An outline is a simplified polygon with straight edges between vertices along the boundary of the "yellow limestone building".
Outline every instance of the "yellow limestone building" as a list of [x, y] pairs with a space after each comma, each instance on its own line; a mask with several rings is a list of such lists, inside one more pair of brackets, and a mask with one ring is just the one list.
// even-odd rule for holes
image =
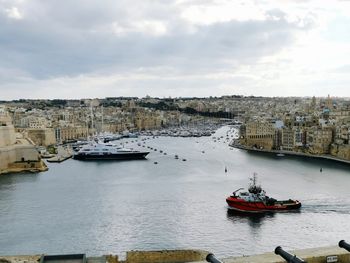
[[21, 138], [16, 138], [16, 134], [11, 119], [6, 110], [4, 106], [0, 106], [0, 174], [13, 172], [32, 171], [30, 172], [46, 171], [47, 167], [43, 161], [42, 161], [38, 152], [32, 144], [28, 140]]

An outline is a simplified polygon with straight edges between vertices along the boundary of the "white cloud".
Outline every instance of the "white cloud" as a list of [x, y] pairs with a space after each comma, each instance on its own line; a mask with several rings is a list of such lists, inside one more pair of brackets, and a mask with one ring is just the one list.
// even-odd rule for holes
[[5, 9], [5, 11], [7, 15], [7, 17], [14, 19], [19, 20], [23, 18], [22, 14], [20, 13], [17, 7], [10, 7], [12, 8]]
[[112, 31], [117, 35], [124, 36], [129, 33], [141, 33], [147, 35], [159, 36], [164, 35], [167, 33], [167, 29], [165, 23], [161, 21], [153, 20], [145, 20], [143, 21], [138, 21], [124, 26], [117, 22], [113, 22], [112, 25]]
[[227, 22], [233, 20], [239, 21], [258, 20], [264, 20], [266, 19], [264, 10], [263, 10], [256, 5], [254, 5], [252, 1], [244, 1], [240, 2], [232, 1], [214, 1], [210, 3], [206, 2], [200, 3], [186, 4], [182, 3], [183, 7], [183, 10], [181, 14], [181, 17], [190, 22], [199, 25], [209, 25], [214, 23], [223, 22]]

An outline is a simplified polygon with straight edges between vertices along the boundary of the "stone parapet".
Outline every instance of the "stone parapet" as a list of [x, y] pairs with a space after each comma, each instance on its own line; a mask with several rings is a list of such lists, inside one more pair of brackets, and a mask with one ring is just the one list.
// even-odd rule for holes
[[169, 262], [174, 263], [179, 262], [183, 262], [204, 261], [208, 253], [207, 251], [197, 250], [162, 250], [160, 251], [133, 251], [127, 252], [126, 263], [164, 263]]
[[[201, 250], [161, 250], [159, 251], [131, 251], [127, 252], [126, 260], [119, 260], [118, 255], [111, 255], [96, 257], [87, 257], [87, 263], [166, 263], [172, 263], [193, 262], [202, 263], [206, 262], [205, 259], [209, 252]], [[332, 262], [337, 263], [343, 263], [350, 262], [350, 253], [336, 246], [324, 247], [305, 249], [292, 251], [288, 251], [289, 253], [298, 257], [309, 263], [327, 263], [327, 258], [332, 257]], [[272, 252], [262, 254], [236, 257], [230, 257], [222, 259], [223, 263], [285, 263], [286, 261], [281, 257]], [[29, 255], [27, 256], [0, 256], [0, 263], [36, 263], [40, 261], [40, 255]], [[67, 261], [62, 261], [62, 263], [67, 263]]]
[[0, 147], [3, 147], [15, 144], [16, 140], [16, 138], [14, 128], [12, 125], [7, 125], [5, 126], [0, 126]]
[[[337, 262], [341, 263], [350, 262], [350, 253], [345, 250], [335, 246], [333, 247], [324, 247], [307, 249], [291, 251], [288, 251], [290, 254], [295, 255], [300, 258], [309, 263], [327, 263], [327, 256], [337, 256]], [[272, 252], [268, 253], [257, 255], [238, 257], [232, 257], [224, 259], [223, 260], [224, 263], [285, 263], [286, 261], [281, 257], [277, 255]]]

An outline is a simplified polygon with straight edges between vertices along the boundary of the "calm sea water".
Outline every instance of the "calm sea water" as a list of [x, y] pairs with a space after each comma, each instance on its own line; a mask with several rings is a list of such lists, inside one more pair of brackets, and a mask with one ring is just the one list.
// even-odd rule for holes
[[[122, 255], [130, 250], [188, 249], [192, 248], [209, 250], [221, 257], [253, 254], [273, 251], [278, 244], [287, 249], [297, 249], [321, 246], [334, 245], [341, 239], [350, 240], [350, 166], [328, 161], [290, 157], [279, 157], [229, 148], [224, 139], [214, 142], [213, 138], [180, 138], [160, 137], [147, 140], [145, 145], [158, 149], [150, 153], [147, 160], [114, 162], [87, 162], [71, 160], [58, 164], [49, 164], [49, 172], [34, 174], [17, 174], [0, 176], [0, 255], [44, 253], [50, 254], [63, 253], [86, 253], [90, 255], [100, 255], [110, 253]], [[258, 172], [258, 178], [268, 195], [280, 199], [299, 199], [304, 204], [300, 212], [271, 214], [256, 216], [242, 216], [229, 214], [224, 200], [233, 190], [247, 186], [253, 172]], [[226, 137], [227, 128], [223, 127], [214, 135]], [[129, 139], [127, 146], [144, 149]], [[174, 159], [175, 154], [179, 154], [179, 160]], [[163, 155], [159, 150], [165, 151], [168, 155]]]

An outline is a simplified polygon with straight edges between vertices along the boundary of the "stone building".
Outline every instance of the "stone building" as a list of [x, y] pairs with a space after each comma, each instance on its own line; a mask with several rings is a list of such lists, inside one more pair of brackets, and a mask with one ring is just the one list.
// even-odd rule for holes
[[294, 150], [294, 130], [291, 128], [286, 127], [282, 129], [282, 143], [281, 147], [283, 150], [292, 151]]
[[33, 145], [30, 144], [27, 140], [20, 138], [16, 138], [16, 135], [14, 127], [12, 124], [11, 120], [4, 107], [0, 107], [0, 173], [16, 172], [27, 171], [42, 171], [47, 170], [46, 166], [41, 160], [38, 152]]
[[86, 127], [80, 126], [74, 126], [76, 127], [69, 126], [66, 126], [62, 127], [57, 127], [54, 129], [54, 133], [55, 139], [57, 143], [67, 142], [68, 141], [75, 140], [88, 137], [88, 130]]
[[307, 143], [309, 147], [309, 152], [313, 154], [326, 154], [330, 153], [330, 147], [333, 141], [333, 129], [329, 127], [322, 128], [318, 127], [309, 127], [307, 131]]
[[274, 140], [275, 130], [272, 123], [267, 121], [249, 121], [245, 126], [245, 137], [244, 135], [245, 143], [246, 145], [258, 148], [261, 148], [269, 150], [273, 149], [274, 144]]

